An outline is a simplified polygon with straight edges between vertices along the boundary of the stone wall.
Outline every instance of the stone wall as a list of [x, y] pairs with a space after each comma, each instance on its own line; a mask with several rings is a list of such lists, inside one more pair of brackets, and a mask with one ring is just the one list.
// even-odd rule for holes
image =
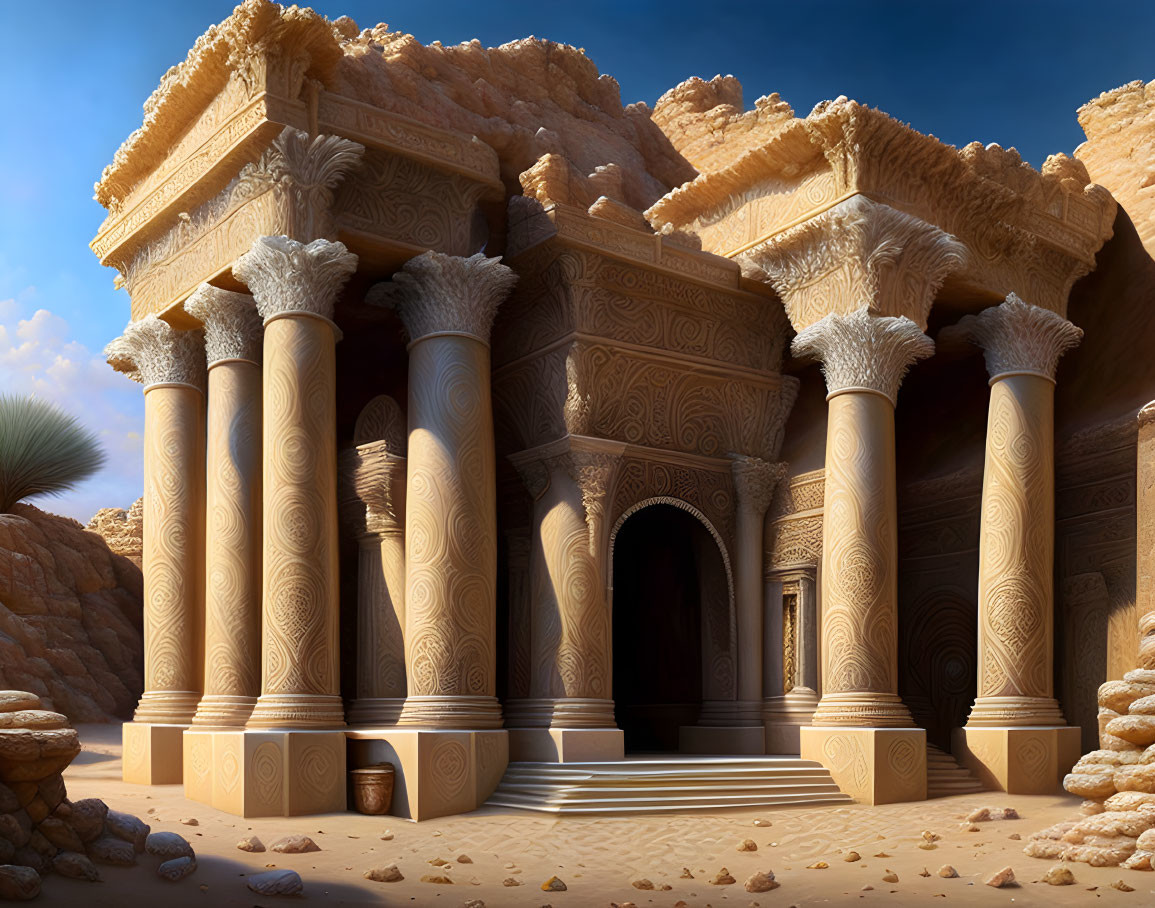
[[39, 695], [47, 707], [65, 715], [73, 722], [98, 722], [129, 718], [142, 689], [142, 576], [139, 568], [128, 556], [115, 554], [101, 537], [72, 520], [46, 513], [30, 505], [17, 505], [14, 514], [0, 516], [0, 688], [23, 689]]

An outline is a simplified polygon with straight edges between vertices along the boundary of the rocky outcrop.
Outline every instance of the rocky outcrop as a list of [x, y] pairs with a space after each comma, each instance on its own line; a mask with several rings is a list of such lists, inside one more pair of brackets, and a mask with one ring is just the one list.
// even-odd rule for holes
[[49, 514], [29, 505], [17, 505], [14, 514], [0, 515], [0, 686], [31, 691], [49, 708], [76, 722], [112, 721], [130, 716], [142, 689], [142, 638], [141, 634], [142, 574], [128, 557], [113, 553], [100, 535], [88, 532], [76, 521]]
[[89, 522], [86, 529], [103, 537], [108, 547], [113, 553], [126, 557], [140, 568], [142, 564], [143, 542], [143, 497], [136, 500], [128, 511], [120, 508], [105, 508], [98, 511]]

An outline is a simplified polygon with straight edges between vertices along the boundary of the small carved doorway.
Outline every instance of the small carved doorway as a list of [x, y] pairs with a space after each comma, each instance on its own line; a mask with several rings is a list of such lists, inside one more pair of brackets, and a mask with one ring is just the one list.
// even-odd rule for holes
[[[720, 598], [723, 611], [728, 601], [725, 570], [718, 546], [708, 530], [692, 513], [671, 504], [654, 502], [632, 513], [618, 528], [612, 548], [613, 686], [616, 721], [624, 733], [626, 752], [677, 752], [680, 728], [698, 723], [704, 697], [703, 662], [703, 611]], [[722, 597], [709, 595], [720, 579]]]

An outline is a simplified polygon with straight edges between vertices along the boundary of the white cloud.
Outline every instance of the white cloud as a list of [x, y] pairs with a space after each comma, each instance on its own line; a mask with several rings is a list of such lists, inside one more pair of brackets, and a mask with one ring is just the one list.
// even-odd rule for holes
[[142, 492], [143, 397], [140, 385], [114, 372], [105, 362], [102, 354], [73, 339], [68, 321], [43, 308], [33, 310], [28, 300], [36, 295], [31, 288], [16, 298], [0, 299], [0, 390], [9, 394], [33, 394], [59, 405], [96, 434], [106, 453], [106, 465], [97, 475], [61, 497], [33, 500], [39, 507], [86, 522], [101, 507], [128, 507]]

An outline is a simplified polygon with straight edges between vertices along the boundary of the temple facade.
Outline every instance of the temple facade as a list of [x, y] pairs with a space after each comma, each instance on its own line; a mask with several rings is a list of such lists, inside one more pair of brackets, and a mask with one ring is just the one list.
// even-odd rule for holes
[[954, 148], [844, 97], [800, 117], [774, 95], [745, 112], [735, 79], [688, 80], [650, 107], [621, 104], [616, 84], [576, 49], [530, 38], [500, 48], [423, 46], [409, 35], [248, 0], [168, 72], [95, 190], [109, 214], [91, 246], [131, 296], [131, 323], [106, 349], [111, 366], [143, 384], [145, 399], [145, 694], [124, 732], [124, 779], [147, 784], [182, 782], [189, 797], [247, 817], [344, 810], [347, 769], [389, 760], [398, 770], [393, 813], [418, 820], [477, 808], [516, 764], [620, 763], [633, 754], [791, 755], [823, 766], [842, 793], [874, 804], [928, 797], [928, 754], [947, 752], [985, 788], [1050, 792], [1096, 736], [1095, 687], [1131, 667], [1136, 651], [1136, 413], [1155, 391], [1148, 306], [1154, 267], [1127, 215], [1079, 157], [1054, 154], [1038, 172], [1000, 146]]

